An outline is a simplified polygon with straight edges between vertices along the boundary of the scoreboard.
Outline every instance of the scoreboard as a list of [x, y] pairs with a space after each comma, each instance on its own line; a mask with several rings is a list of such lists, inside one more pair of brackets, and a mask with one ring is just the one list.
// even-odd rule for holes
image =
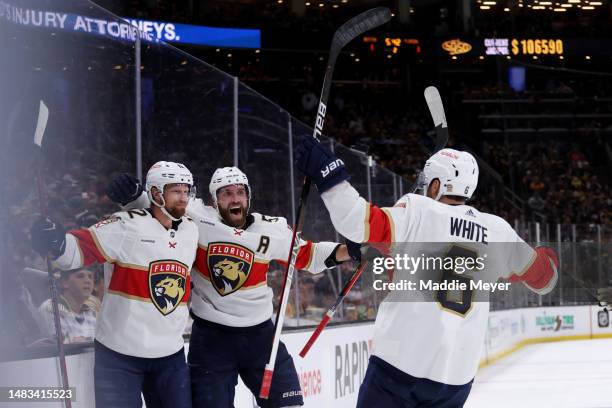
[[485, 55], [509, 55], [513, 56], [532, 55], [564, 55], [564, 40], [557, 38], [485, 38], [483, 42], [485, 51]]
[[564, 48], [564, 44], [562, 39], [518, 39], [515, 38], [510, 41], [511, 46], [510, 50], [513, 55], [563, 55]]
[[612, 57], [612, 38], [565, 38], [552, 36], [528, 37], [472, 38], [448, 38], [440, 41], [414, 38], [405, 38], [401, 36], [390, 34], [382, 37], [364, 36], [362, 41], [371, 51], [381, 49], [388, 53], [397, 54], [408, 48], [417, 54], [450, 56], [454, 59], [461, 57], [479, 57], [500, 56], [521, 58], [522, 57], [549, 57], [562, 58], [566, 56], [584, 57], [597, 55]]

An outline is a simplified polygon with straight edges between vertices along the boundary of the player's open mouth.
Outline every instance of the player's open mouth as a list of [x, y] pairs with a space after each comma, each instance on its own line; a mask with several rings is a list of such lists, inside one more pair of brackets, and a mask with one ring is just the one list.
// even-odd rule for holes
[[231, 207], [230, 210], [230, 214], [235, 215], [241, 215], [242, 211], [242, 208], [240, 207]]

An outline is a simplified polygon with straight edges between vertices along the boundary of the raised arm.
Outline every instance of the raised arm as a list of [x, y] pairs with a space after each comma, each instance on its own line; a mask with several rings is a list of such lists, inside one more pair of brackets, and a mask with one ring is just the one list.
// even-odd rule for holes
[[337, 231], [351, 241], [360, 242], [391, 242], [395, 239], [394, 218], [400, 217], [405, 208], [379, 208], [372, 205], [363, 198], [359, 194], [348, 182], [350, 178], [343, 162], [326, 146], [310, 137], [305, 137], [297, 149], [296, 156], [296, 164], [299, 170], [314, 182], [329, 212], [333, 224]]

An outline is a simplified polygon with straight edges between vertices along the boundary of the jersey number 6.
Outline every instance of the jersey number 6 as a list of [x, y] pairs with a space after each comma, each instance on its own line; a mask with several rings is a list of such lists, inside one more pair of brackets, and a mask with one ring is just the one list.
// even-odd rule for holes
[[[467, 270], [463, 273], [457, 273], [452, 269], [445, 269], [444, 267], [440, 283], [445, 282], [449, 284], [454, 281], [458, 283], [464, 283], [467, 288], [462, 291], [455, 291], [441, 290], [437, 292], [436, 297], [437, 302], [442, 306], [442, 308], [459, 315], [464, 316], [471, 310], [473, 297], [473, 291], [470, 286], [471, 278], [465, 275], [472, 271]], [[444, 259], [452, 258], [454, 266], [458, 265], [458, 259], [476, 259], [478, 254], [474, 250], [458, 246], [452, 246], [447, 253]]]

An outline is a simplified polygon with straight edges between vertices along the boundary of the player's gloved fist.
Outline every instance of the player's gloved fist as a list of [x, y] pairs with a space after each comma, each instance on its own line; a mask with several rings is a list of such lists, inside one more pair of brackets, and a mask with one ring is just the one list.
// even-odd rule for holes
[[66, 243], [66, 235], [65, 230], [62, 225], [54, 221], [47, 217], [39, 217], [34, 222], [31, 228], [31, 240], [33, 249], [44, 257], [49, 253], [55, 259], [62, 255], [65, 249]]
[[310, 136], [305, 136], [296, 150], [295, 160], [297, 168], [305, 175], [311, 179], [316, 185], [319, 193], [323, 193], [332, 187], [350, 178], [342, 160], [337, 158], [329, 148]]
[[552, 248], [548, 247], [541, 246], [536, 248], [536, 251], [540, 253], [541, 252], [545, 254], [554, 265], [555, 269], [557, 269], [559, 264], [558, 257], [556, 253]]
[[513, 283], [518, 282], [522, 282], [530, 287], [533, 291], [534, 288], [538, 293], [543, 295], [549, 293], [556, 285], [558, 278], [558, 258], [556, 253], [552, 248], [544, 247], [536, 247], [535, 250], [537, 255], [534, 261], [526, 272], [520, 276], [514, 274], [510, 276], [509, 281]]
[[106, 195], [114, 202], [123, 205], [135, 200], [143, 193], [143, 186], [137, 178], [127, 173], [122, 173], [111, 181], [107, 187]]
[[612, 310], [612, 287], [606, 287], [602, 288], [597, 289], [597, 299], [599, 302], [599, 306], [603, 307], [607, 310]]
[[351, 241], [347, 239], [346, 242], [347, 250], [348, 254], [353, 261], [360, 264], [362, 255], [361, 250], [362, 244]]

